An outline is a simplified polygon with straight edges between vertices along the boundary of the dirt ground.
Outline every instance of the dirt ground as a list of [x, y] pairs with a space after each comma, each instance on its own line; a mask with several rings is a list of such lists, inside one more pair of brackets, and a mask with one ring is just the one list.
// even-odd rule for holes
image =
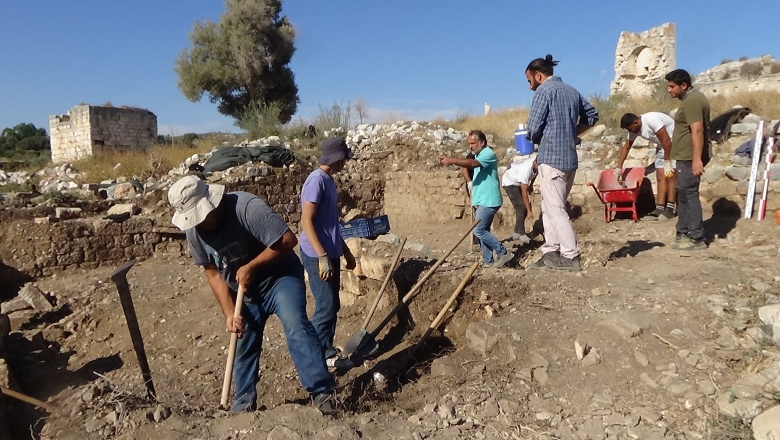
[[[272, 319], [266, 329], [259, 390], [259, 412], [230, 416], [218, 408], [228, 342], [223, 319], [199, 269], [184, 257], [153, 258], [134, 265], [128, 278], [159, 402], [147, 399], [117, 292], [109, 278], [115, 267], [65, 273], [37, 281], [38, 288], [57, 299], [58, 311], [36, 318], [11, 334], [9, 363], [23, 391], [54, 406], [52, 415], [19, 402], [13, 426], [16, 438], [79, 439], [271, 439], [320, 437], [341, 439], [502, 438], [606, 438], [677, 439], [740, 438], [741, 423], [719, 416], [714, 400], [738, 378], [779, 356], [776, 347], [750, 342], [745, 331], [759, 324], [755, 309], [776, 300], [780, 292], [778, 232], [773, 213], [763, 222], [739, 219], [739, 207], [725, 202], [704, 213], [711, 244], [707, 251], [683, 252], [672, 250], [674, 223], [620, 220], [605, 224], [600, 207], [588, 210], [573, 221], [579, 234], [584, 270], [579, 273], [522, 269], [539, 256], [540, 238], [521, 248], [506, 242], [518, 255], [507, 269], [479, 269], [434, 337], [419, 351], [414, 361], [405, 361], [405, 350], [417, 341], [461, 279], [467, 267], [479, 257], [466, 242], [457, 248], [399, 320], [393, 321], [381, 336], [381, 354], [338, 378], [341, 415], [331, 418], [322, 416], [309, 402], [290, 361], [279, 320]], [[392, 232], [428, 247], [436, 258], [452, 245], [468, 225], [462, 222]], [[373, 295], [367, 295], [341, 310], [336, 343], [341, 344], [358, 329]], [[398, 290], [403, 292], [431, 263], [416, 252], [405, 250]], [[497, 230], [500, 239], [511, 235], [510, 229]], [[584, 359], [578, 359], [575, 343], [584, 350]], [[383, 256], [393, 255], [392, 245], [386, 245]], [[372, 326], [389, 310], [379, 310]]]

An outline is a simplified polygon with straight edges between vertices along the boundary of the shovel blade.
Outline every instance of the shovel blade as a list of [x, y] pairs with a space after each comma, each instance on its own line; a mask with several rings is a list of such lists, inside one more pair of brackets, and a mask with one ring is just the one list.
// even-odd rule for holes
[[373, 335], [363, 328], [362, 328], [357, 332], [343, 345], [342, 354], [348, 357], [356, 354], [361, 357], [367, 356], [374, 352], [378, 349], [378, 345]]

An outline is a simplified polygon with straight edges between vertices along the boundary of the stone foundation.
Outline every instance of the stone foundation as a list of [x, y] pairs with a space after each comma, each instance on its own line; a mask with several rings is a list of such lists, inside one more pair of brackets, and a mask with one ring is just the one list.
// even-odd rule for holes
[[396, 224], [412, 225], [420, 223], [443, 222], [455, 219], [461, 219], [468, 215], [466, 208], [470, 203], [466, 195], [464, 181], [459, 171], [443, 170], [428, 172], [392, 172], [385, 174], [385, 199], [384, 210], [390, 219], [391, 225]]

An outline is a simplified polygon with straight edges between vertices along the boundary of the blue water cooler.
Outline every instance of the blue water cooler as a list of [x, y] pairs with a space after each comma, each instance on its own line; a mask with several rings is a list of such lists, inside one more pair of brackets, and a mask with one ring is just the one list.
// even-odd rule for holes
[[534, 151], [534, 147], [530, 140], [528, 140], [526, 136], [528, 132], [524, 125], [520, 123], [518, 128], [515, 132], [515, 136], [516, 148], [519, 155], [531, 155]]

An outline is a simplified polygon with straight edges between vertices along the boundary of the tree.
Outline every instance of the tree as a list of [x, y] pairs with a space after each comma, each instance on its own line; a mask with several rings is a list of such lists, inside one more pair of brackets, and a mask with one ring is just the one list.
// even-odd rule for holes
[[199, 101], [204, 93], [209, 95], [210, 102], [218, 104], [218, 110], [224, 114], [240, 120], [249, 109], [275, 104], [279, 106], [279, 123], [287, 123], [296, 112], [299, 101], [298, 90], [292, 70], [288, 66], [295, 51], [294, 42], [294, 29], [285, 16], [280, 16], [282, 0], [227, 0], [225, 12], [218, 23], [208, 21], [196, 23], [190, 37], [193, 45], [191, 49], [181, 52], [176, 63], [176, 71], [179, 77], [178, 86], [188, 100], [194, 102]]
[[28, 123], [21, 123], [11, 128], [6, 128], [0, 132], [0, 154], [12, 156], [18, 154], [23, 155], [29, 152], [35, 152], [40, 153], [51, 148], [45, 128], [36, 128], [34, 124]]
[[367, 119], [369, 115], [369, 111], [368, 104], [364, 97], [361, 96], [353, 105], [355, 111], [358, 117], [359, 124], [363, 124], [365, 119]]

